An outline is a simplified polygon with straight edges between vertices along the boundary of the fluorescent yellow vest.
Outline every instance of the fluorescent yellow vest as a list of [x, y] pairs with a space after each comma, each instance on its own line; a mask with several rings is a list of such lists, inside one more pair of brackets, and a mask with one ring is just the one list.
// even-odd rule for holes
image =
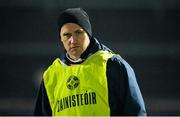
[[113, 54], [109, 52], [105, 51], [98, 51], [98, 52], [92, 55], [82, 63], [80, 64], [68, 66], [63, 63], [60, 59], [56, 59], [53, 63], [45, 72], [43, 77], [46, 90], [52, 111], [53, 116], [104, 116], [108, 116], [110, 115], [110, 111], [108, 99], [108, 89], [106, 73], [106, 67], [107, 61]]

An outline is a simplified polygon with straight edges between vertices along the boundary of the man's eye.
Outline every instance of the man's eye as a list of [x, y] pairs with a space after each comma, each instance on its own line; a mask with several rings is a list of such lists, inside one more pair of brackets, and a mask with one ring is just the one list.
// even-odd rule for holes
[[80, 30], [78, 30], [77, 29], [76, 34], [82, 34], [84, 32]]
[[63, 40], [68, 40], [71, 36], [72, 35], [68, 33], [64, 33], [62, 37]]
[[66, 36], [70, 36], [70, 34], [69, 33], [65, 33], [62, 35]]
[[81, 34], [83, 32], [81, 31], [77, 31], [78, 34]]
[[71, 34], [66, 33], [68, 34], [63, 34], [63, 36], [67, 38], [71, 37]]

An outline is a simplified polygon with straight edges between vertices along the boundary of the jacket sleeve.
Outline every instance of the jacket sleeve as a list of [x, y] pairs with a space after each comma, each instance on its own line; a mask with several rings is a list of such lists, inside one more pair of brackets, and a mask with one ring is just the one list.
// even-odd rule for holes
[[146, 116], [146, 112], [143, 98], [140, 91], [139, 87], [137, 83], [135, 74], [133, 70], [129, 64], [123, 59], [120, 57], [116, 55], [113, 56], [113, 57], [108, 60], [107, 65], [107, 73], [106, 71], [108, 83], [109, 99], [109, 104], [112, 116], [122, 115], [123, 116]]
[[37, 98], [34, 112], [34, 116], [52, 116], [52, 112], [49, 102], [45, 88], [43, 80], [42, 80], [38, 94]]

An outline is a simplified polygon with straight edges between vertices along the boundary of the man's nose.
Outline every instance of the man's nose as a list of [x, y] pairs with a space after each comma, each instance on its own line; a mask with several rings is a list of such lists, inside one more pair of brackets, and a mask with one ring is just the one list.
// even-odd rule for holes
[[77, 41], [76, 37], [72, 35], [70, 38], [70, 43], [77, 43]]

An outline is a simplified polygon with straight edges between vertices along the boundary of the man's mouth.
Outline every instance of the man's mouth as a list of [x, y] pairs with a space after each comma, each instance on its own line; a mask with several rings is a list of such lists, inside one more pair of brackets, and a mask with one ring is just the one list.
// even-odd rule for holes
[[69, 49], [72, 50], [79, 48], [81, 46], [74, 46]]
[[81, 46], [72, 46], [74, 47], [70, 47], [73, 48], [79, 48]]

